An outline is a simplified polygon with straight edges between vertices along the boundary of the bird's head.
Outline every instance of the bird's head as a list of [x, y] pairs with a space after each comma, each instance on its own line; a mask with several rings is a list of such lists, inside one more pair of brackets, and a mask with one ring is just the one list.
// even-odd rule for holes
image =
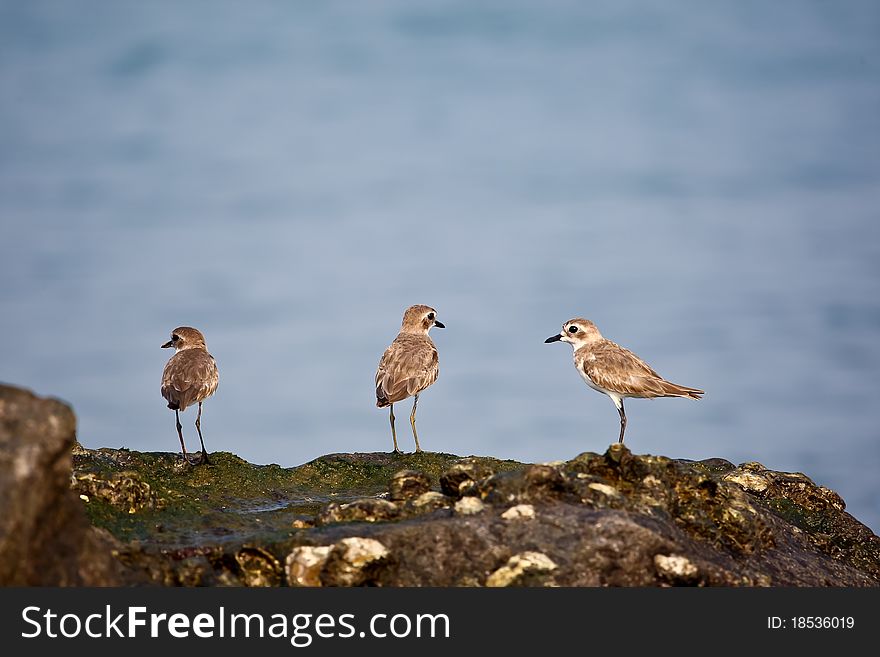
[[546, 339], [544, 343], [550, 343], [560, 341], [566, 342], [572, 345], [576, 349], [581, 346], [601, 339], [602, 337], [599, 331], [593, 322], [582, 318], [575, 318], [567, 321], [564, 325], [561, 332]]
[[407, 309], [404, 315], [401, 328], [401, 332], [408, 333], [427, 334], [432, 327], [445, 328], [445, 325], [436, 319], [436, 310], [426, 305], [413, 305]]
[[199, 348], [206, 349], [205, 339], [202, 333], [193, 327], [183, 327], [179, 327], [173, 330], [170, 338], [172, 339], [160, 346], [163, 348], [175, 348], [176, 353], [185, 349], [194, 348]]

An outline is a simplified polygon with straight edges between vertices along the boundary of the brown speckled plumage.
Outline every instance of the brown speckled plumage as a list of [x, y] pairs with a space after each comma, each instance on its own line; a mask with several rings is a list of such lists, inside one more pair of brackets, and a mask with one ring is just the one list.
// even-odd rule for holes
[[385, 351], [379, 365], [376, 375], [376, 394], [378, 407], [384, 407], [412, 396], [428, 387], [436, 381], [439, 373], [439, 362], [437, 348], [428, 336], [401, 333]]
[[173, 347], [177, 351], [168, 361], [163, 371], [161, 393], [168, 403], [168, 407], [176, 412], [178, 432], [184, 459], [187, 460], [186, 451], [178, 414], [193, 404], [199, 404], [199, 409], [196, 424], [202, 446], [202, 461], [208, 463], [200, 428], [201, 405], [204, 400], [213, 395], [219, 385], [219, 373], [214, 358], [208, 353], [204, 337], [200, 331], [191, 327], [178, 327], [172, 333], [172, 340], [162, 345], [163, 348]]
[[664, 379], [644, 361], [631, 351], [603, 337], [595, 325], [591, 321], [581, 318], [575, 318], [566, 322], [561, 333], [550, 337], [545, 342], [565, 341], [572, 345], [574, 363], [580, 375], [589, 386], [611, 398], [619, 412], [621, 424], [619, 442], [623, 442], [626, 423], [626, 418], [623, 400], [629, 398], [685, 397], [699, 400], [705, 391], [672, 383]]
[[389, 405], [395, 453], [399, 451], [394, 426], [393, 404], [411, 396], [415, 397], [411, 421], [417, 451], [421, 451], [415, 427], [415, 411], [419, 393], [431, 385], [437, 380], [439, 372], [439, 361], [437, 349], [428, 334], [432, 327], [444, 328], [443, 324], [436, 320], [436, 312], [433, 308], [423, 305], [413, 305], [405, 312], [400, 332], [384, 353], [380, 361], [375, 378], [376, 405], [381, 408]]

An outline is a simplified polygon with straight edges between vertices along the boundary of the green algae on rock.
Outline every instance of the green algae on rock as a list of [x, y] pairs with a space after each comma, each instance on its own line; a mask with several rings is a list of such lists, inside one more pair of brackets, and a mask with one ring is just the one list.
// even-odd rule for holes
[[[460, 456], [436, 453], [402, 454], [329, 454], [295, 468], [251, 464], [228, 452], [211, 453], [211, 466], [188, 466], [174, 453], [148, 453], [119, 449], [88, 450], [78, 446], [74, 451], [73, 490], [88, 497], [85, 508], [93, 523], [110, 531], [121, 540], [138, 540], [170, 548], [177, 548], [253, 540], [279, 540], [289, 538], [294, 531], [293, 520], [297, 518], [309, 524], [359, 520], [374, 521], [395, 518], [396, 504], [378, 497], [389, 497], [389, 485], [404, 470], [416, 484], [409, 483], [413, 493], [437, 481], [446, 470], [462, 461]], [[521, 466], [518, 462], [483, 459], [494, 470], [503, 471]]]

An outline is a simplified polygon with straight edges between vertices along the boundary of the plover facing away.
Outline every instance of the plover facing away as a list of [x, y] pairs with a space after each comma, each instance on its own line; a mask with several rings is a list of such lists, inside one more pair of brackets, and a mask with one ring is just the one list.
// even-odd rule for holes
[[623, 443], [627, 420], [623, 402], [624, 398], [686, 397], [699, 400], [705, 391], [672, 383], [664, 379], [634, 353], [603, 337], [597, 328], [591, 321], [581, 318], [575, 318], [566, 322], [561, 333], [546, 339], [545, 343], [563, 341], [572, 344], [574, 364], [580, 375], [590, 387], [610, 397], [617, 409], [620, 417], [620, 428], [619, 443]]
[[198, 413], [195, 423], [200, 439], [203, 463], [209, 463], [200, 428], [200, 421], [202, 410], [202, 402], [216, 391], [219, 381], [219, 375], [215, 360], [208, 352], [203, 334], [193, 327], [177, 327], [172, 333], [171, 340], [160, 346], [164, 348], [174, 347], [176, 352], [169, 360], [163, 370], [161, 393], [168, 403], [168, 408], [175, 410], [176, 426], [180, 441], [184, 461], [189, 463], [178, 414], [189, 406], [198, 403]]
[[415, 417], [419, 393], [435, 382], [438, 376], [439, 369], [438, 352], [428, 333], [432, 327], [445, 328], [444, 324], [436, 320], [436, 311], [427, 305], [413, 305], [407, 309], [404, 315], [400, 332], [392, 343], [385, 351], [380, 361], [375, 379], [376, 403], [377, 407], [390, 406], [390, 419], [394, 449], [394, 453], [400, 453], [396, 437], [394, 421], [393, 404], [414, 395], [414, 402], [410, 419], [417, 452], [421, 452], [416, 429]]

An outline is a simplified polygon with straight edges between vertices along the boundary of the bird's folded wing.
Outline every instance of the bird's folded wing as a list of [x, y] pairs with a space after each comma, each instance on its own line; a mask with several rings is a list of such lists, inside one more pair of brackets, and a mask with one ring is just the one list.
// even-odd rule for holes
[[376, 376], [376, 392], [377, 398], [386, 400], [391, 403], [402, 400], [424, 389], [436, 381], [438, 374], [438, 358], [436, 349], [432, 347], [420, 349], [398, 349], [393, 345], [386, 350], [380, 363]]
[[171, 360], [166, 367], [163, 376], [161, 391], [163, 396], [170, 401], [177, 401], [183, 408], [214, 393], [217, 387], [219, 379], [215, 361], [209, 354], [193, 350], [179, 353], [180, 358]]
[[637, 356], [628, 350], [612, 343], [592, 349], [591, 354], [583, 362], [584, 371], [595, 384], [604, 389], [627, 395], [642, 396], [661, 396], [666, 393], [662, 385], [662, 377]]

